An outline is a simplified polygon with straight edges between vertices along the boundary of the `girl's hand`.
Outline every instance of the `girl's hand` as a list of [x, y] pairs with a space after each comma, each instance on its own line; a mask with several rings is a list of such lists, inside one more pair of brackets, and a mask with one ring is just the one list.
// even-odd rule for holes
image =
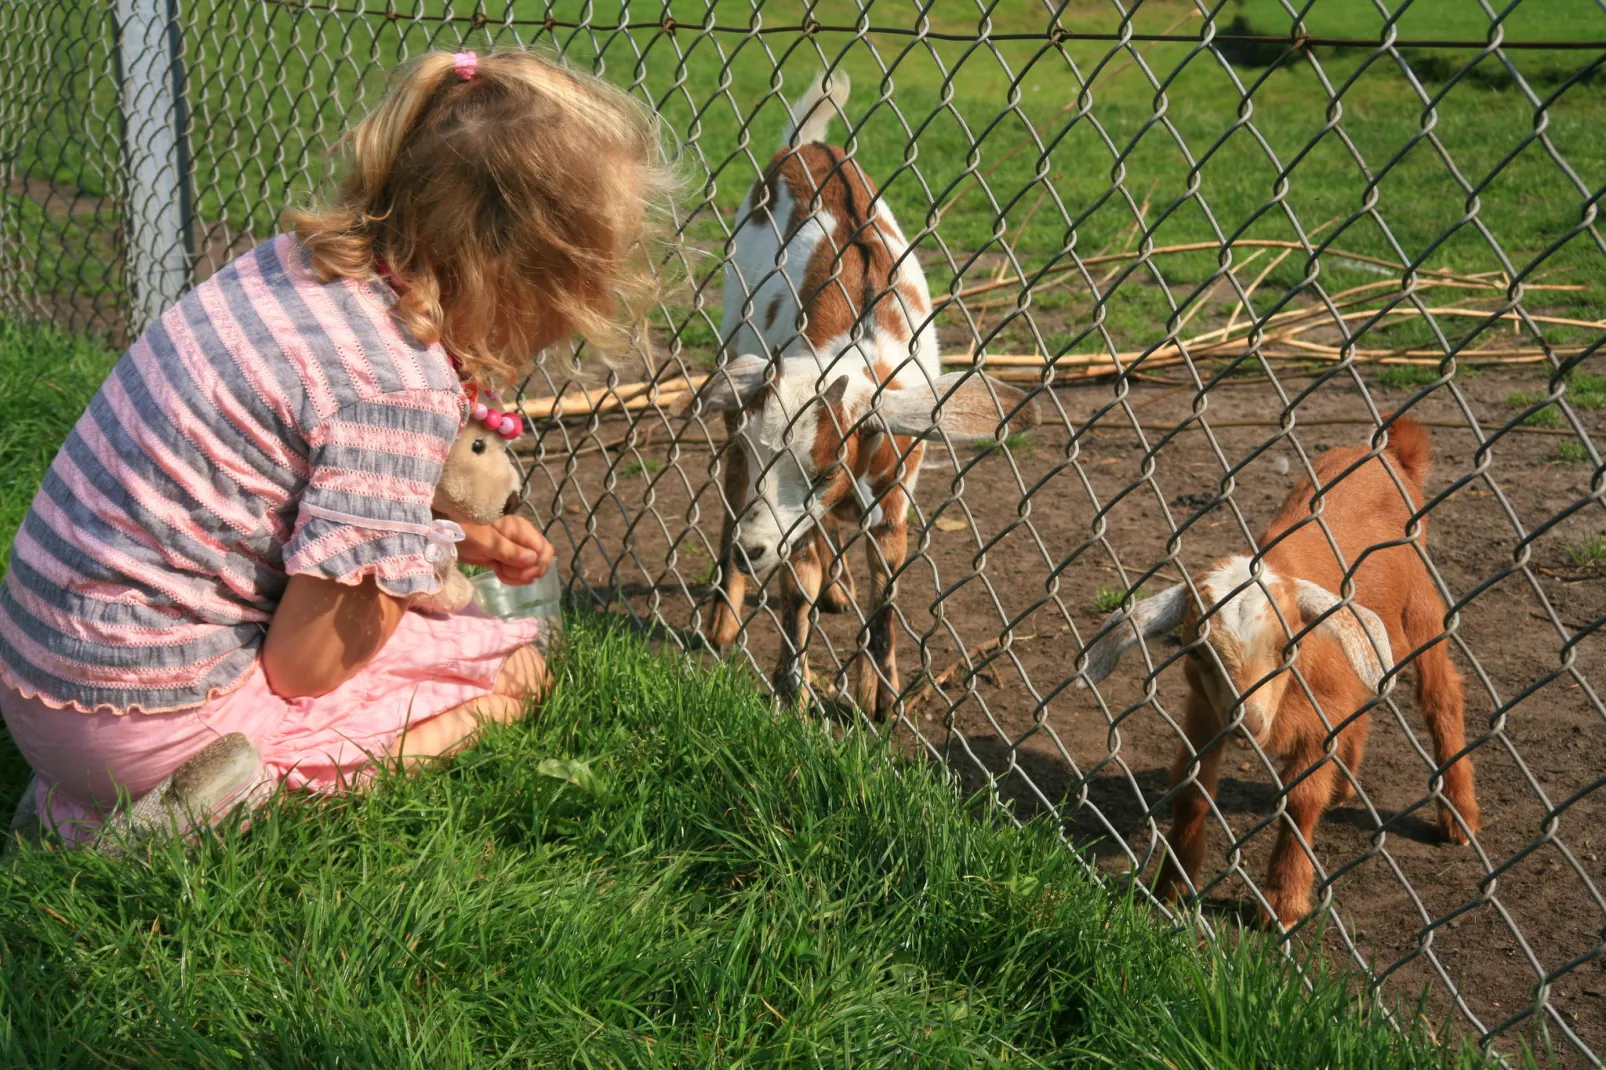
[[459, 559], [467, 564], [489, 567], [503, 583], [515, 586], [528, 584], [545, 575], [555, 558], [554, 547], [528, 519], [516, 516], [505, 516], [488, 525], [462, 524], [466, 539], [458, 544]]

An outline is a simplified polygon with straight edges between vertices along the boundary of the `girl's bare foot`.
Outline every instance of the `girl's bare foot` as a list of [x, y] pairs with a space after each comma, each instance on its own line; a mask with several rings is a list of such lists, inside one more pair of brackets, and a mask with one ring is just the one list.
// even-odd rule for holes
[[544, 696], [550, 683], [544, 656], [536, 646], [528, 645], [515, 650], [507, 659], [498, 675], [493, 691], [455, 707], [407, 731], [392, 745], [391, 754], [410, 765], [427, 758], [445, 757], [464, 748], [486, 724], [513, 722], [522, 718], [530, 707]]

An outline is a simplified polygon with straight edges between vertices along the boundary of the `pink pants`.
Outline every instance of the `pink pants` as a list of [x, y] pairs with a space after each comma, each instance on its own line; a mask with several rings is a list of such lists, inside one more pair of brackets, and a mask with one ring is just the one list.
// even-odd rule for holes
[[12, 738], [37, 775], [36, 799], [42, 821], [55, 826], [70, 843], [85, 839], [117, 801], [119, 788], [137, 799], [216, 737], [238, 731], [253, 741], [262, 755], [267, 784], [323, 792], [339, 791], [370, 774], [374, 758], [384, 758], [403, 731], [490, 691], [504, 662], [516, 648], [542, 640], [545, 624], [539, 619], [501, 621], [472, 607], [442, 619], [406, 612], [388, 644], [356, 676], [325, 696], [287, 700], [269, 690], [259, 663], [240, 688], [194, 709], [158, 714], [84, 714], [71, 709], [56, 709], [0, 685], [0, 710]]

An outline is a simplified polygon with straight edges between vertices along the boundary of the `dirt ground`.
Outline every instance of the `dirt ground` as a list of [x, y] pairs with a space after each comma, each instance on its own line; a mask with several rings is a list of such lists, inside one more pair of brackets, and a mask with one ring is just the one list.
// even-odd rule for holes
[[[1454, 656], [1467, 679], [1467, 719], [1485, 825], [1474, 848], [1440, 843], [1427, 793], [1430, 744], [1405, 685], [1395, 690], [1400, 716], [1378, 710], [1360, 779], [1364, 796], [1327, 813], [1314, 845], [1332, 913], [1324, 939], [1335, 956], [1386, 977], [1386, 997], [1411, 1004], [1428, 986], [1427, 1018], [1467, 1031], [1503, 1031], [1497, 1049], [1535, 1041], [1535, 984], [1550, 978], [1542, 1014], [1561, 1065], [1585, 1065], [1563, 1030], [1606, 1056], [1606, 820], [1606, 564], [1579, 564], [1569, 551], [1606, 530], [1606, 509], [1590, 496], [1591, 465], [1558, 458], [1562, 436], [1509, 433], [1480, 457], [1460, 404], [1443, 388], [1414, 411], [1431, 425], [1438, 458], [1429, 493], [1460, 486], [1431, 511], [1430, 556], [1461, 608]], [[1351, 381], [1332, 380], [1298, 404], [1299, 430], [1260, 454], [1237, 474], [1231, 501], [1191, 520], [1221, 488], [1223, 475], [1277, 436], [1272, 421], [1283, 405], [1263, 378], [1212, 391], [1206, 412], [1215, 444], [1195, 430], [1155, 446], [1191, 410], [1193, 390], [1137, 385], [1121, 408], [1108, 381], [1055, 391], [1068, 421], [1041, 427], [1009, 450], [930, 451], [916, 497], [926, 525], [911, 524], [912, 563], [899, 578], [895, 600], [910, 749], [949, 761], [969, 788], [993, 783], [1021, 819], [1058, 811], [1072, 840], [1108, 875], [1153, 870], [1156, 827], [1168, 819], [1167, 780], [1185, 688], [1180, 668], [1164, 671], [1144, 701], [1142, 658], [1135, 649], [1096, 694], [1067, 687], [1079, 649], [1100, 623], [1099, 592], [1122, 589], [1164, 558], [1174, 525], [1183, 526], [1176, 562], [1195, 571], [1220, 554], [1246, 551], [1302, 470], [1299, 454], [1367, 440], [1367, 402]], [[650, 414], [636, 423], [637, 449], [615, 447], [630, 428], [619, 416], [545, 431], [531, 496], [563, 555], [580, 560], [583, 583], [606, 601], [677, 630], [692, 627], [705, 600], [722, 507], [709, 473], [714, 455], [694, 430], [673, 447], [674, 425]], [[1275, 777], [1256, 751], [1238, 744], [1223, 765], [1204, 907], [1216, 919], [1250, 918], [1274, 836]], [[1509, 393], [1537, 388], [1536, 370], [1491, 369], [1458, 384], [1485, 429], [1510, 419]], [[863, 618], [821, 616], [810, 665], [823, 692], [850, 672]], [[746, 655], [767, 675], [777, 647], [773, 601], [750, 600]], [[1380, 410], [1401, 403], [1412, 391], [1368, 384]], [[862, 603], [869, 585], [861, 549], [849, 547]], [[1606, 413], [1582, 413], [1598, 446], [1606, 440]], [[1144, 584], [1151, 593], [1175, 581], [1174, 565]], [[1550, 611], [1577, 643], [1566, 650]], [[1311, 382], [1288, 379], [1290, 396]]]

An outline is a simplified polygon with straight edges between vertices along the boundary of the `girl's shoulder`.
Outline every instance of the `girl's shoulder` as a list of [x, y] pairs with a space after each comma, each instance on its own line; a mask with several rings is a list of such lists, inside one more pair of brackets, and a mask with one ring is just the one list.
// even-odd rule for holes
[[394, 294], [379, 277], [319, 279], [312, 271], [305, 248], [293, 234], [279, 234], [238, 257], [200, 285], [186, 299], [185, 319], [226, 320], [228, 329], [211, 335], [235, 351], [234, 358], [265, 365], [268, 374], [290, 371], [304, 386], [312, 417], [324, 420], [338, 410], [386, 395], [407, 393], [447, 395], [461, 400], [463, 389], [446, 353], [439, 344], [425, 345], [412, 336], [393, 314]]

